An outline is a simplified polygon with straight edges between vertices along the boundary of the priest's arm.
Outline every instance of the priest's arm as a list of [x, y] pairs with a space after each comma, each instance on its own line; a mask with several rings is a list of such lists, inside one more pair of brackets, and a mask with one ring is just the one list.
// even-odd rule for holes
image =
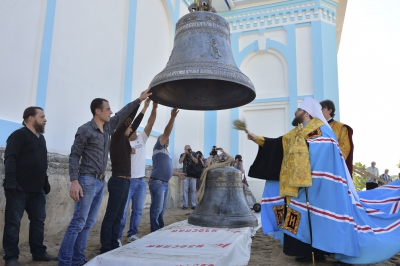
[[282, 137], [276, 138], [269, 138], [256, 135], [252, 133], [248, 133], [248, 139], [254, 141], [259, 147], [257, 155], [254, 162], [251, 166], [249, 170], [248, 176], [264, 180], [272, 180], [279, 181], [280, 172], [283, 156], [283, 150]]

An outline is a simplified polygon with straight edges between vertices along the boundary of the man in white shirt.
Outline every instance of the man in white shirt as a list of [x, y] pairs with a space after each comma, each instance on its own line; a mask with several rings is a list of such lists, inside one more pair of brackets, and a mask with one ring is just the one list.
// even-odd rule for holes
[[[121, 240], [122, 235], [126, 222], [126, 217], [130, 201], [132, 201], [130, 222], [130, 226], [127, 235], [127, 241], [130, 242], [139, 239], [138, 235], [138, 228], [142, 215], [146, 194], [145, 170], [146, 162], [146, 143], [156, 119], [156, 110], [159, 103], [153, 102], [153, 108], [147, 124], [142, 133], [133, 132], [129, 138], [132, 149], [131, 160], [131, 177], [128, 198], [125, 206], [124, 213], [121, 223], [118, 241], [122, 247]], [[144, 115], [148, 106], [147, 101], [146, 104], [139, 115]]]
[[[377, 177], [379, 177], [379, 169], [375, 167], [376, 163], [374, 160], [372, 163], [371, 161], [371, 167], [367, 167], [366, 170], [369, 173]], [[367, 177], [366, 188], [368, 190], [373, 189], [377, 187], [378, 187], [378, 185], [376, 179]]]

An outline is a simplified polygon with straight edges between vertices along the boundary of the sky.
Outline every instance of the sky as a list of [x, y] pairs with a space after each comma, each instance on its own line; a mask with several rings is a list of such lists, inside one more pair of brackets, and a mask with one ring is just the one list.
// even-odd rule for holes
[[353, 127], [353, 139], [355, 147], [353, 163], [360, 162], [368, 166], [375, 161], [381, 175], [387, 167], [390, 175], [398, 175], [400, 169], [396, 166], [400, 159], [400, 147], [399, 143], [400, 131], [399, 115], [400, 99], [400, 0], [348, 0], [344, 23], [338, 55], [340, 121]]

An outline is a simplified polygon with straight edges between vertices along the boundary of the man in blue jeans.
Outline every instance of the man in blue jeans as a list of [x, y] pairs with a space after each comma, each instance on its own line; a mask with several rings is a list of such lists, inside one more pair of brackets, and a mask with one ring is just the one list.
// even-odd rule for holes
[[[123, 216], [120, 227], [118, 240], [121, 246], [122, 245], [121, 240], [122, 234], [125, 227], [128, 208], [131, 201], [132, 201], [129, 231], [127, 234], [127, 241], [130, 242], [139, 239], [138, 235], [138, 226], [140, 222], [144, 205], [146, 193], [145, 173], [146, 159], [146, 143], [156, 119], [156, 115], [158, 104], [157, 102], [153, 102], [153, 108], [147, 124], [142, 133], [138, 135], [136, 132], [133, 132], [129, 139], [132, 150], [131, 159], [131, 175], [130, 184], [127, 201], [126, 202]], [[139, 115], [144, 115], [149, 105], [145, 105]]]
[[149, 188], [151, 196], [150, 215], [150, 220], [151, 232], [152, 232], [164, 227], [163, 215], [168, 203], [168, 183], [172, 176], [172, 175], [177, 176], [182, 180], [186, 178], [184, 173], [174, 172], [171, 158], [168, 150], [169, 142], [169, 137], [171, 133], [175, 119], [179, 111], [176, 107], [171, 112], [171, 117], [167, 125], [164, 130], [163, 134], [159, 136], [153, 150], [153, 154], [152, 158], [153, 162], [153, 168], [149, 182]]
[[41, 107], [27, 107], [23, 114], [23, 127], [15, 131], [8, 137], [7, 142], [4, 159], [5, 169], [4, 189], [6, 201], [5, 208], [5, 219], [3, 239], [3, 246], [5, 253], [4, 259], [6, 266], [18, 266], [19, 251], [18, 247], [20, 228], [20, 223], [25, 210], [30, 221], [29, 226], [29, 244], [31, 253], [34, 261], [45, 261], [56, 260], [58, 258], [47, 253], [46, 247], [43, 243], [44, 237], [44, 222], [46, 218], [46, 196], [50, 191], [50, 186], [46, 172], [48, 167], [46, 142], [43, 135], [46, 122], [45, 114]]
[[71, 148], [69, 167], [70, 178], [71, 182], [70, 196], [75, 202], [75, 204], [73, 216], [62, 241], [58, 256], [59, 260], [59, 265], [83, 265], [85, 262], [85, 256], [84, 251], [89, 231], [96, 221], [99, 209], [102, 201], [105, 181], [104, 174], [107, 166], [110, 135], [115, 129], [121, 125], [137, 106], [151, 94], [148, 89], [141, 93], [139, 98], [123, 107], [114, 117], [110, 118], [112, 113], [110, 106], [107, 100], [99, 98], [93, 100], [90, 107], [93, 115], [93, 119], [80, 127], [76, 133], [74, 143]]
[[[190, 197], [191, 208], [194, 210], [196, 206], [196, 184], [197, 178], [195, 177], [187, 176], [185, 180], [183, 182], [183, 205], [182, 209], [187, 211], [188, 207], [188, 193]], [[185, 145], [184, 151], [186, 151], [180, 155], [179, 163], [183, 163], [183, 172], [187, 174], [187, 169], [188, 165], [193, 164], [197, 164], [198, 162], [197, 156], [195, 152], [193, 152], [190, 146], [191, 145]], [[190, 195], [189, 192], [190, 190]]]

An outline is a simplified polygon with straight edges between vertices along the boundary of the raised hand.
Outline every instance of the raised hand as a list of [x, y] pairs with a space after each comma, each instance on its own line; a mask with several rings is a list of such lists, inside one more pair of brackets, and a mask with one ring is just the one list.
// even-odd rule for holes
[[180, 110], [176, 107], [172, 109], [171, 113], [171, 117], [174, 117], [174, 119], [177, 115], [179, 111]]
[[248, 132], [247, 136], [249, 140], [257, 141], [255, 140], [257, 140], [257, 136], [255, 134]]
[[153, 94], [149, 92], [151, 88], [148, 88], [148, 89], [142, 92], [141, 93], [139, 97], [140, 101], [142, 101], [146, 99], [147, 98]]
[[144, 107], [148, 108], [146, 107], [149, 107], [151, 99], [149, 98], [148, 98], [145, 100]]

